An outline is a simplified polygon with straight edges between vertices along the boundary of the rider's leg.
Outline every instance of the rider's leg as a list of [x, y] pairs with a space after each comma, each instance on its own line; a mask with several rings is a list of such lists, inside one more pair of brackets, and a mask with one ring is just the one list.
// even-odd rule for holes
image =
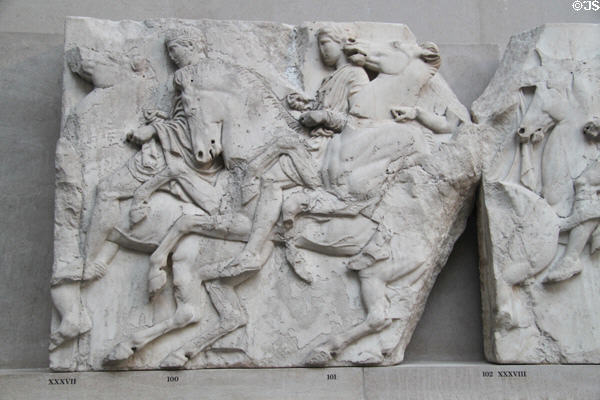
[[351, 270], [362, 270], [371, 266], [378, 261], [381, 261], [389, 258], [391, 254], [390, 244], [391, 234], [382, 224], [380, 224], [370, 240], [360, 253], [350, 258], [347, 264], [347, 268]]
[[233, 286], [226, 284], [219, 280], [204, 282], [210, 298], [220, 318], [219, 324], [189, 341], [184, 345], [167, 356], [161, 363], [160, 368], [182, 368], [186, 363], [220, 338], [247, 323], [247, 316], [240, 303], [237, 295]]
[[[219, 211], [220, 206], [223, 196], [223, 192], [204, 179], [194, 170], [185, 164], [183, 160], [179, 159], [176, 165], [176, 171], [174, 178], [181, 186], [185, 192], [197, 206], [201, 208], [207, 213], [211, 215], [216, 215]], [[172, 162], [171, 168], [174, 168], [175, 163]]]
[[233, 265], [232, 261], [226, 260], [220, 262], [208, 264], [199, 267], [198, 274], [203, 280], [210, 280], [224, 278], [234, 278], [237, 284], [238, 284], [249, 278], [253, 273], [261, 268], [268, 260], [273, 250], [274, 246], [272, 241], [268, 240], [263, 246], [257, 258], [257, 262], [254, 265], [246, 264], [240, 267]]
[[251, 226], [251, 222], [244, 214], [236, 214], [209, 216], [187, 215], [182, 215], [173, 225], [162, 240], [159, 246], [150, 257], [150, 268], [148, 274], [149, 288], [150, 296], [152, 297], [162, 290], [166, 282], [166, 273], [162, 270], [167, 264], [168, 255], [175, 247], [182, 237], [188, 234], [198, 234], [204, 236], [228, 240], [237, 240], [242, 241], [247, 240]]
[[278, 165], [276, 165], [262, 177], [260, 193], [253, 220], [252, 230], [248, 242], [240, 255], [233, 260], [228, 268], [234, 271], [258, 270], [262, 265], [261, 260], [261, 256], [262, 249], [269, 240], [269, 236], [280, 215], [283, 198], [283, 190], [295, 186], [295, 184], [289, 180]]
[[169, 165], [154, 175], [135, 190], [133, 194], [133, 199], [129, 213], [130, 223], [134, 224], [141, 221], [147, 216], [148, 210], [148, 205], [147, 203], [151, 195], [155, 192], [162, 186], [175, 178], [175, 170], [174, 172]]
[[282, 206], [282, 217], [285, 229], [289, 229], [293, 226], [295, 218], [302, 213], [320, 214], [342, 216], [353, 216], [358, 214], [367, 205], [363, 203], [341, 201], [338, 197], [324, 190], [318, 189], [304, 189], [289, 194], [285, 199]]
[[561, 259], [554, 264], [544, 279], [544, 282], [559, 282], [568, 279], [582, 271], [583, 266], [580, 259], [580, 256], [592, 233], [598, 225], [599, 220], [595, 219], [586, 221], [577, 226], [570, 231], [568, 242], [565, 252]]
[[158, 247], [150, 257], [151, 265], [156, 268], [161, 268], [165, 266], [168, 255], [182, 237], [188, 234], [197, 234], [209, 237], [237, 241], [247, 241], [251, 229], [252, 223], [246, 216], [240, 213], [232, 214], [210, 216], [202, 215], [183, 215], [176, 220], [160, 243]]
[[83, 280], [98, 278], [104, 275], [108, 266], [118, 251], [119, 246], [115, 243], [106, 240], [115, 226], [119, 224], [121, 218], [119, 201], [132, 196], [135, 190], [140, 184], [131, 174], [126, 164], [110, 176], [101, 181], [97, 187], [96, 201], [93, 209], [90, 223], [87, 230], [85, 251], [86, 257]]

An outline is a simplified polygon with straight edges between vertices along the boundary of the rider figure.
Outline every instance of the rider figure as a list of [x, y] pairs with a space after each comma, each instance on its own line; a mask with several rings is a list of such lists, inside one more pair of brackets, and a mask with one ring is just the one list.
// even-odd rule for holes
[[[199, 160], [194, 151], [192, 140], [192, 134], [189, 122], [189, 117], [184, 109], [186, 85], [194, 81], [192, 76], [194, 70], [186, 67], [197, 64], [202, 58], [201, 42], [190, 35], [176, 34], [165, 41], [169, 56], [179, 69], [174, 74], [173, 82], [178, 93], [172, 110], [169, 117], [155, 111], [147, 114], [148, 124], [128, 134], [127, 139], [132, 142], [139, 144], [146, 143], [156, 136], [162, 147], [167, 167], [155, 174], [134, 191], [133, 201], [130, 211], [130, 221], [133, 225], [145, 218], [148, 212], [148, 200], [153, 193], [166, 183], [176, 181], [193, 202], [209, 214], [217, 213], [219, 205], [219, 197], [214, 191], [212, 183], [215, 172], [222, 169], [222, 159], [210, 157], [207, 162]], [[217, 154], [216, 149], [208, 149], [206, 153]]]
[[[286, 98], [291, 109], [303, 112], [299, 118], [300, 124], [312, 130], [308, 145], [312, 153], [311, 160], [316, 170], [320, 170], [320, 163], [328, 138], [342, 131], [347, 124], [353, 96], [370, 81], [366, 72], [362, 67], [351, 64], [344, 53], [344, 46], [354, 41], [353, 34], [336, 26], [325, 26], [318, 31], [317, 38], [320, 54], [324, 65], [335, 70], [324, 79], [317, 93], [316, 99], [310, 99], [299, 93], [292, 93]], [[270, 172], [276, 177], [271, 178], [268, 174], [262, 177], [260, 194], [249, 241], [241, 254], [222, 271], [226, 275], [235, 275], [245, 271], [260, 269], [266, 260], [261, 251], [279, 217], [283, 201], [283, 190], [296, 186], [307, 180], [303, 175], [310, 175], [291, 164], [289, 157], [280, 157], [278, 165], [279, 173]], [[337, 206], [346, 207], [345, 203], [337, 199]], [[314, 176], [312, 181], [320, 182], [320, 178]], [[297, 270], [300, 276], [306, 279], [303, 273]]]

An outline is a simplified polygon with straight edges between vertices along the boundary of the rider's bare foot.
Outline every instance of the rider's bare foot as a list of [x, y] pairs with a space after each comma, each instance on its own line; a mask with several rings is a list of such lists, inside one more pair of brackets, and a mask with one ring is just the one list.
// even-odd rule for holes
[[581, 272], [583, 268], [583, 266], [579, 258], [579, 257], [566, 256], [563, 259], [552, 266], [547, 274], [543, 279], [543, 283], [551, 283], [560, 282], [568, 279]]
[[167, 252], [163, 252], [158, 249], [151, 254], [150, 259], [150, 269], [158, 270], [163, 268], [167, 266], [169, 253]]
[[105, 275], [108, 269], [108, 265], [100, 261], [94, 261], [94, 262], [86, 264], [83, 273], [82, 281], [89, 281], [101, 278]]
[[347, 269], [351, 270], [358, 271], [362, 270], [371, 266], [375, 263], [375, 259], [371, 256], [362, 252], [354, 256], [349, 259], [346, 265]]
[[221, 277], [231, 277], [240, 275], [246, 272], [254, 271], [259, 270], [262, 266], [262, 261], [258, 255], [250, 251], [245, 250], [237, 257], [233, 259], [230, 263], [225, 265], [220, 268], [219, 273]]
[[132, 226], [138, 223], [147, 217], [149, 212], [149, 207], [146, 201], [139, 204], [133, 204], [129, 212], [129, 219]]
[[327, 365], [327, 363], [333, 359], [333, 354], [329, 349], [324, 346], [318, 346], [310, 352], [304, 361], [304, 365], [311, 367], [322, 367]]
[[294, 222], [297, 216], [303, 212], [307, 211], [309, 207], [307, 196], [301, 193], [298, 193], [285, 202], [282, 208], [282, 219], [283, 225], [286, 230], [289, 230], [293, 228]]
[[50, 335], [49, 351], [52, 351], [60, 346], [64, 343], [81, 335], [87, 332], [91, 329], [92, 324], [90, 319], [86, 312], [81, 312], [77, 311], [66, 314], [62, 319], [58, 329]]
[[182, 369], [189, 360], [186, 356], [184, 351], [180, 348], [175, 351], [171, 352], [166, 358], [161, 361], [159, 367], [163, 369]]
[[293, 246], [287, 246], [285, 253], [286, 259], [290, 265], [301, 279], [310, 284], [313, 280], [312, 275], [307, 268], [307, 263], [305, 258], [297, 248]]

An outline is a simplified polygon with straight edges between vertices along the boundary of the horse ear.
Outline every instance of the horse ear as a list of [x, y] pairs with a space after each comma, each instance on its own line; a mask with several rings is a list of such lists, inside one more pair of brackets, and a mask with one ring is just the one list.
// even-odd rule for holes
[[536, 47], [535, 49], [535, 53], [537, 56], [539, 63], [540, 66], [546, 65], [548, 60], [550, 57], [544, 53], [541, 49]]
[[435, 43], [431, 42], [425, 42], [419, 45], [421, 50], [420, 57], [424, 62], [430, 65], [436, 69], [436, 70], [440, 68], [441, 63], [441, 59], [440, 52], [438, 47]]
[[548, 73], [542, 66], [538, 66], [536, 67], [530, 68], [522, 72], [519, 76], [518, 81], [519, 87], [524, 87], [537, 86], [541, 83], [545, 82], [549, 78]]

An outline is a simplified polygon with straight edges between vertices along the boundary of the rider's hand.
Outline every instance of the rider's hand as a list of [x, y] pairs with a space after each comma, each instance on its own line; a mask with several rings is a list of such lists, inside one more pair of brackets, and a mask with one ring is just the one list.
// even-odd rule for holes
[[391, 109], [392, 116], [396, 122], [405, 122], [411, 120], [413, 120], [417, 118], [418, 111], [417, 107], [398, 106]]
[[294, 110], [300, 111], [304, 111], [309, 110], [312, 104], [312, 100], [307, 98], [299, 93], [290, 93], [286, 98], [289, 107]]
[[327, 119], [327, 113], [322, 110], [318, 110], [314, 111], [310, 111], [303, 113], [300, 117], [299, 122], [304, 126], [310, 128], [315, 127], [324, 123]]
[[151, 125], [146, 125], [134, 130], [129, 132], [126, 137], [126, 141], [139, 145], [141, 145], [149, 141], [153, 137], [156, 132], [155, 128]]
[[160, 110], [148, 109], [144, 109], [143, 112], [144, 117], [148, 123], [156, 121], [158, 119], [167, 119], [168, 115], [164, 112]]

